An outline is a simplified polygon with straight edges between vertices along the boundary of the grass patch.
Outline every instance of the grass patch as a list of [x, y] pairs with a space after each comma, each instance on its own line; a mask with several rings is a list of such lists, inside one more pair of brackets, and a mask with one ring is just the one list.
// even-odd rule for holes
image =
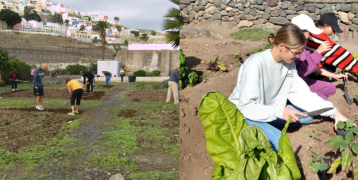
[[257, 28], [245, 28], [243, 29], [242, 29], [237, 32], [230, 34], [234, 37], [233, 38], [240, 40], [261, 41], [266, 41], [268, 37], [271, 33], [272, 33], [276, 34], [273, 32], [267, 31]]

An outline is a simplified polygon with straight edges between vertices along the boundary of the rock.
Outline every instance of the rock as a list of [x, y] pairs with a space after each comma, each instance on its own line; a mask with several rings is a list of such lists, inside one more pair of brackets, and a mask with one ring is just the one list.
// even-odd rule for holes
[[346, 12], [350, 12], [352, 8], [352, 5], [351, 4], [347, 4], [343, 6], [340, 8], [341, 11]]
[[294, 15], [296, 12], [297, 11], [291, 10], [287, 10], [285, 11], [287, 15]]
[[250, 8], [251, 4], [251, 2], [249, 1], [245, 3], [244, 6], [246, 8]]
[[274, 25], [273, 29], [274, 31], [278, 31], [282, 26], [276, 25]]
[[297, 16], [295, 15], [288, 15], [286, 18], [291, 21], [293, 17]]
[[214, 6], [212, 6], [207, 9], [206, 10], [207, 13], [209, 14], [213, 14], [216, 10], [217, 8]]
[[298, 0], [297, 5], [302, 6], [300, 5], [304, 5], [304, 2], [303, 1], [299, 1]]
[[[240, 18], [238, 16], [234, 16], [235, 21], [238, 25], [240, 22]], [[245, 17], [246, 19], [246, 16]]]
[[255, 25], [258, 25], [262, 24], [262, 25], [266, 23], [267, 22], [269, 21], [265, 19], [259, 19], [254, 22]]
[[355, 19], [352, 19], [353, 24], [358, 24], [358, 18], [353, 18]]
[[271, 12], [271, 8], [270, 7], [266, 7], [265, 12], [266, 13], [270, 14]]
[[199, 5], [203, 6], [207, 5], [208, 1], [207, 3], [207, 0], [200, 0], [199, 3]]
[[282, 9], [287, 9], [292, 6], [292, 5], [286, 2], [287, 3], [283, 3], [281, 6]]
[[[357, 42], [358, 40], [358, 32], [356, 31], [352, 31], [352, 38], [353, 42]], [[357, 115], [356, 114], [356, 116], [357, 116]]]
[[222, 16], [222, 21], [228, 21], [229, 19], [229, 17], [227, 16]]
[[256, 5], [256, 2], [258, 1], [254, 0], [249, 0], [251, 4], [252, 5]]
[[298, 6], [296, 9], [296, 11], [303, 11], [304, 9], [304, 5], [300, 5], [302, 6]]
[[223, 4], [219, 7], [222, 7], [220, 8], [224, 10], [225, 9], [226, 9], [227, 6]]
[[217, 7], [220, 7], [222, 3], [221, 0], [213, 0], [213, 4]]
[[234, 2], [236, 1], [231, 1], [233, 2], [230, 2], [227, 6], [234, 8], [236, 3]]
[[353, 31], [358, 31], [358, 25], [353, 24], [349, 26], [349, 29]]
[[319, 8], [316, 8], [315, 14], [319, 14], [320, 10]]
[[298, 13], [298, 14], [302, 14], [309, 15], [309, 12], [307, 11], [301, 11], [299, 12]]
[[253, 15], [251, 16], [256, 16], [257, 12], [257, 10], [255, 9], [250, 9], [249, 14]]
[[289, 21], [285, 18], [279, 17], [271, 17], [269, 20], [270, 22], [274, 24], [283, 25], [287, 23]]
[[196, 20], [200, 21], [204, 19], [203, 17], [198, 17], [198, 19]]
[[263, 16], [264, 19], [268, 20], [271, 16], [270, 14], [266, 13], [264, 13]]
[[353, 14], [358, 13], [358, 4], [355, 3], [353, 4], [352, 5], [351, 13], [355, 13]]
[[340, 11], [341, 5], [342, 4], [337, 4], [335, 7], [336, 12], [337, 11]]
[[240, 3], [236, 4], [235, 7], [239, 9], [241, 11], [245, 10], [244, 9], [243, 5]]
[[348, 15], [347, 13], [343, 12], [339, 12], [338, 15], [338, 17], [342, 22], [347, 23], [349, 22]]
[[213, 20], [221, 20], [221, 14], [219, 13], [214, 13], [212, 17]]
[[271, 12], [271, 16], [274, 17], [278, 17], [279, 15], [279, 11], [277, 10], [275, 10]]
[[198, 12], [199, 11], [199, 7], [198, 6], [194, 6], [193, 9], [193, 11]]
[[332, 9], [328, 7], [324, 7], [326, 8], [321, 9], [319, 13], [321, 15], [325, 14], [326, 13], [332, 13]]
[[191, 0], [180, 0], [180, 4], [190, 4]]
[[354, 14], [350, 12], [348, 14], [348, 19], [351, 21], [354, 17], [355, 19], [355, 14]]
[[124, 176], [120, 175], [122, 174], [117, 174], [112, 176], [111, 176], [109, 180], [125, 180]]
[[243, 3], [243, 4], [247, 2], [247, 0], [239, 0], [237, 1], [242, 3]]
[[278, 12], [279, 14], [279, 16], [284, 17], [286, 17], [286, 13], [285, 10], [280, 9]]
[[220, 36], [217, 32], [212, 29], [208, 28], [203, 28], [201, 32], [203, 37], [214, 38], [219, 38]]
[[240, 11], [236, 8], [234, 8], [232, 12], [237, 13], [235, 12], [239, 12]]
[[199, 24], [199, 21], [197, 20], [193, 20], [192, 23], [197, 24]]
[[196, 12], [201, 11], [205, 11], [205, 6], [198, 6], [198, 11]]
[[[196, 14], [197, 16], [198, 17], [202, 17], [205, 13], [205, 11], [200, 11]], [[196, 19], [197, 19], [197, 18], [196, 17]]]
[[189, 12], [187, 8], [183, 8], [185, 9], [180, 10], [186, 14], [190, 13]]
[[266, 0], [257, 0], [257, 5], [263, 5], [265, 1]]
[[266, 7], [261, 5], [262, 6], [256, 6], [256, 9], [263, 11], [267, 8]]
[[203, 24], [207, 24], [207, 20], [206, 19], [202, 19], [201, 21], [200, 19], [200, 23]]
[[212, 15], [208, 14], [204, 14], [203, 18], [206, 19], [211, 19], [212, 17]]
[[308, 8], [307, 6], [307, 11], [311, 13], [315, 13], [316, 9], [316, 7], [310, 6]]
[[233, 8], [231, 7], [227, 7], [226, 10], [227, 12], [232, 11]]
[[316, 7], [321, 9], [325, 7], [325, 4], [317, 4]]
[[238, 24], [234, 21], [230, 21], [229, 24], [229, 26], [227, 27], [232, 28], [234, 27]]
[[250, 27], [254, 24], [253, 23], [252, 21], [242, 20], [244, 21], [240, 21], [239, 25], [238, 23], [238, 28], [245, 27]]
[[235, 21], [235, 18], [233, 17], [229, 17], [229, 21]]
[[265, 25], [263, 24], [259, 24], [251, 26], [254, 28], [265, 29]]
[[314, 21], [319, 20], [318, 18], [317, 20], [317, 15], [315, 13], [311, 13], [307, 16], [312, 17], [310, 18]]
[[220, 26], [221, 24], [221, 20], [210, 20], [212, 21], [208, 21], [208, 25], [209, 24], [213, 26]]
[[223, 16], [227, 16], [229, 14], [224, 10], [219, 12], [221, 13], [220, 14]]
[[190, 22], [194, 20], [195, 19], [195, 15], [194, 14], [190, 14], [189, 16], [189, 20]]
[[267, 1], [268, 5], [268, 6], [272, 7], [276, 6], [279, 1], [280, 0], [269, 0]]
[[265, 25], [265, 29], [272, 29], [273, 31], [274, 26], [275, 25], [269, 22], [268, 21]]
[[251, 15], [246, 15], [246, 20], [250, 21], [255, 19], [254, 18], [252, 15]]
[[229, 4], [232, 0], [223, 0], [223, 2], [225, 5]]
[[249, 8], [245, 8], [244, 11], [245, 16], [246, 15], [249, 14], [251, 9]]
[[238, 16], [240, 20], [246, 20], [246, 15], [245, 14], [241, 14]]
[[236, 14], [232, 11], [230, 11], [229, 13], [228, 11], [228, 16], [231, 17], [235, 15]]

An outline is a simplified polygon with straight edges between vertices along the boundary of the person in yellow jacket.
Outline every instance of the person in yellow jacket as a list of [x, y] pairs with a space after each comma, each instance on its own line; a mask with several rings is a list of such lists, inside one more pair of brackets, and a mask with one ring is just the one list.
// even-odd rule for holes
[[[68, 113], [68, 115], [74, 116], [75, 114], [76, 113], [79, 113], [79, 109], [82, 95], [83, 93], [83, 89], [84, 85], [80, 83], [80, 82], [76, 80], [72, 80], [71, 78], [67, 78], [66, 81], [67, 86], [70, 94], [71, 96], [71, 101], [72, 113]], [[77, 107], [76, 112], [74, 111], [74, 104], [76, 99], [76, 101]]]
[[121, 82], [123, 82], [124, 72], [125, 72], [122, 67], [119, 73], [121, 78]]

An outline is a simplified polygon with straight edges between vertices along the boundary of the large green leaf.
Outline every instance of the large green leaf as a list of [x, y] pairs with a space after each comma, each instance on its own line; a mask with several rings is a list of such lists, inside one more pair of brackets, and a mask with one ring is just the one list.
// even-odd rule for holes
[[355, 135], [356, 133], [357, 135], [358, 131], [356, 127], [352, 127], [351, 130]]
[[344, 129], [345, 125], [344, 122], [340, 121], [337, 123], [337, 128], [340, 129]]
[[320, 167], [319, 170], [323, 171], [327, 169], [327, 164], [325, 163], [320, 163]]
[[330, 174], [334, 172], [340, 164], [341, 163], [341, 159], [336, 159], [331, 165], [331, 167], [327, 173]]
[[354, 125], [354, 124], [353, 120], [350, 119], [346, 121], [347, 128], [348, 127], [353, 127]]
[[320, 163], [319, 162], [315, 162], [312, 166], [312, 170], [314, 173], [318, 173], [318, 172], [320, 168]]
[[227, 100], [224, 96], [217, 92], [209, 92], [203, 96], [199, 109], [199, 115], [202, 122], [204, 126], [204, 131], [207, 142], [206, 149], [208, 154], [212, 156], [212, 159], [217, 166], [221, 166], [233, 169], [236, 167], [241, 158], [242, 153], [240, 150], [238, 138], [242, 129], [247, 126], [247, 122], [244, 120], [243, 116], [234, 104]]
[[346, 138], [345, 136], [345, 141], [348, 143], [352, 142], [354, 138], [353, 132], [350, 130], [347, 132]]
[[344, 140], [342, 136], [338, 135], [339, 136], [335, 136], [329, 139], [330, 140], [325, 143], [326, 144], [334, 148], [336, 148], [340, 147], [341, 144]]
[[353, 158], [350, 153], [347, 152], [343, 154], [342, 157], [342, 170], [344, 170], [348, 168], [350, 166], [353, 159]]
[[343, 141], [342, 141], [340, 145], [340, 152], [344, 151], [349, 144], [349, 142]]
[[351, 144], [351, 151], [356, 154], [358, 154], [358, 141], [355, 141], [355, 142]]

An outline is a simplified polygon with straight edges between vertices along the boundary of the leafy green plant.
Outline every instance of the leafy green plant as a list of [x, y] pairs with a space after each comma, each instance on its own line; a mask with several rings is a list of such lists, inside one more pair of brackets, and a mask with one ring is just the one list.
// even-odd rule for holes
[[313, 157], [312, 161], [308, 163], [308, 166], [312, 168], [312, 170], [314, 173], [318, 173], [318, 171], [322, 171], [326, 170], [328, 166], [326, 166], [328, 165], [324, 162], [330, 158], [330, 156], [324, 156], [324, 154], [323, 154], [320, 156], [314, 152], [312, 150], [311, 153]]
[[180, 63], [179, 61], [180, 65], [179, 67], [180, 69], [179, 75], [180, 77], [179, 84], [179, 88], [182, 89], [184, 88], [186, 83], [188, 80], [187, 73], [189, 70], [188, 66], [186, 64], [186, 57], [182, 49], [180, 49], [179, 52], [179, 57]]
[[319, 131], [317, 135], [314, 135], [312, 130], [307, 130], [306, 133], [308, 133], [309, 137], [313, 137], [314, 139], [318, 140], [318, 135], [319, 135], [323, 134], [320, 132]]
[[234, 55], [236, 59], [242, 63], [243, 61], [243, 59], [241, 55], [240, 55], [236, 52], [235, 51]]
[[218, 62], [218, 67], [223, 71], [227, 71], [225, 64], [221, 61]]
[[157, 82], [153, 82], [152, 87], [155, 89], [159, 89], [161, 85], [161, 84]]
[[145, 83], [143, 82], [139, 82], [134, 86], [137, 88], [141, 89], [145, 89]]
[[194, 86], [196, 81], [197, 81], [198, 77], [197, 73], [193, 72], [192, 72], [188, 75], [189, 81], [189, 86], [192, 87]]
[[342, 165], [342, 171], [350, 167], [348, 166], [352, 166], [353, 177], [354, 177], [358, 178], [357, 173], [354, 175], [358, 170], [358, 168], [354, 171], [352, 162], [354, 157], [356, 157], [358, 153], [358, 141], [353, 142], [354, 138], [353, 132], [354, 133], [355, 131], [356, 134], [357, 130], [354, 126], [354, 122], [352, 120], [348, 120], [347, 122], [343, 124], [338, 122], [337, 126], [337, 128], [339, 123], [339, 127], [346, 130], [349, 129], [345, 139], [340, 135], [335, 136], [329, 139], [330, 140], [325, 143], [328, 145], [334, 148], [339, 148], [340, 152], [344, 151], [347, 147], [351, 151], [343, 153], [342, 158], [339, 158], [335, 160], [332, 164], [330, 169], [327, 173], [333, 173], [341, 163]]
[[163, 80], [162, 85], [163, 83], [164, 88], [168, 88], [170, 86], [168, 85], [169, 79], [165, 79], [167, 80]]
[[135, 71], [133, 74], [134, 76], [143, 77], [146, 75], [146, 71], [142, 70], [137, 70], [139, 71]]
[[341, 130], [347, 131], [351, 131], [350, 130], [355, 134], [357, 134], [357, 130], [354, 126], [354, 122], [351, 120], [347, 120], [346, 122], [340, 121], [337, 123], [337, 128]]
[[71, 71], [72, 74], [79, 74], [80, 71], [86, 71], [88, 70], [86, 66], [81, 65], [77, 64], [73, 65], [70, 65], [66, 66], [66, 70], [69, 71]]
[[301, 179], [301, 175], [295, 159], [295, 155], [286, 132], [293, 117], [290, 117], [284, 127], [279, 142], [279, 148], [277, 153], [273, 150], [269, 141], [261, 128], [257, 126], [248, 126], [241, 112], [237, 109], [236, 105], [232, 103], [224, 96], [218, 92], [209, 92], [203, 96], [199, 109], [199, 115], [204, 127], [204, 131], [207, 142], [206, 150], [216, 165], [211, 174], [212, 179], [231, 180], [248, 179], [246, 180], [269, 179], [286, 179], [297, 180]]

